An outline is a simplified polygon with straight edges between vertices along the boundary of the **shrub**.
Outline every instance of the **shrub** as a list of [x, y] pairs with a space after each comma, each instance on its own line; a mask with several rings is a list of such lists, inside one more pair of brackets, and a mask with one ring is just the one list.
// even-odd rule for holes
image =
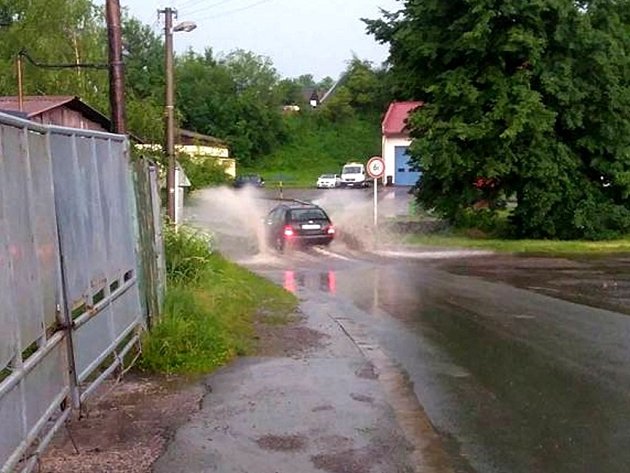
[[226, 166], [211, 158], [201, 159], [194, 159], [187, 155], [179, 155], [178, 160], [185, 172], [191, 184], [190, 191], [212, 186], [222, 185], [231, 181], [231, 177], [226, 172]]
[[206, 373], [226, 363], [236, 356], [250, 353], [254, 345], [254, 323], [257, 313], [264, 313], [273, 320], [289, 320], [297, 304], [297, 299], [285, 290], [239, 266], [226, 260], [212, 248], [212, 240], [207, 235], [183, 226], [176, 232], [171, 226], [165, 229], [165, 242], [168, 284], [162, 317], [149, 333], [145, 334], [143, 341], [143, 354], [140, 364], [141, 368], [152, 372], [190, 374]]

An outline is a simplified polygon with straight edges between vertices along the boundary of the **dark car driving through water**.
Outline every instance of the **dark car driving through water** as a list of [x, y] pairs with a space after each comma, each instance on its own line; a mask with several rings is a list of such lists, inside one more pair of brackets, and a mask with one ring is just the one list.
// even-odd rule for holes
[[328, 245], [333, 241], [335, 234], [335, 229], [327, 213], [319, 206], [307, 203], [292, 202], [279, 204], [271, 210], [265, 220], [265, 234], [268, 245], [282, 252], [287, 247], [294, 247], [312, 245]]
[[252, 187], [263, 187], [265, 182], [261, 176], [257, 174], [248, 174], [244, 175], [240, 175], [235, 178], [233, 185], [235, 188]]

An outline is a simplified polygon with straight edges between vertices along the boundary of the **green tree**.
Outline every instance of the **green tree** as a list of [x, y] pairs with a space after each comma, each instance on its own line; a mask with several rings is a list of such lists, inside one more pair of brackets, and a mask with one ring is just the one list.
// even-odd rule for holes
[[327, 120], [338, 123], [343, 122], [355, 117], [355, 111], [352, 105], [352, 95], [349, 89], [344, 86], [340, 86], [335, 92], [321, 107], [321, 113]]
[[164, 91], [164, 46], [161, 38], [147, 25], [132, 17], [124, 17], [122, 23], [123, 44], [125, 52], [125, 87], [126, 91], [128, 127], [130, 131], [144, 140], [152, 143], [162, 143], [164, 138], [163, 115]]
[[326, 92], [331, 89], [335, 82], [335, 80], [329, 76], [325, 77], [317, 83], [316, 87], [322, 94]]
[[499, 199], [515, 195], [518, 203], [511, 220], [516, 233], [523, 236], [569, 238], [599, 238], [630, 231], [630, 47], [629, 0], [596, 0], [577, 3], [571, 0], [503, 1], [477, 0], [406, 0], [401, 11], [384, 14], [383, 19], [367, 21], [369, 31], [380, 41], [389, 44], [391, 68], [397, 96], [424, 100], [426, 104], [410, 121], [413, 138], [412, 155], [424, 174], [418, 190], [419, 201], [456, 222], [468, 214], [473, 205], [484, 199], [492, 207]]
[[164, 45], [162, 39], [149, 26], [142, 23], [137, 19], [132, 17], [124, 17], [122, 24], [123, 45], [125, 52], [125, 75], [127, 90], [140, 99], [153, 98], [163, 101], [164, 81], [165, 74], [164, 65]]
[[346, 77], [344, 84], [350, 94], [351, 98], [350, 102], [352, 106], [356, 111], [366, 113], [383, 110], [384, 106], [381, 73], [375, 69], [370, 61], [362, 60], [354, 55], [349, 64], [345, 73]]
[[281, 115], [282, 100], [278, 91], [279, 77], [270, 60], [246, 51], [238, 50], [220, 59], [214, 59], [209, 49], [204, 56], [191, 52], [177, 60], [178, 107], [181, 112], [184, 126], [198, 132], [209, 134], [226, 140], [230, 143], [233, 155], [243, 163], [250, 163], [269, 151], [279, 143], [286, 139], [286, 131]]
[[[0, 5], [0, 11], [7, 26], [0, 27], [0, 67], [3, 72], [0, 76], [0, 89], [4, 95], [17, 95], [17, 90], [14, 72], [14, 63], [17, 53], [24, 49], [38, 62], [55, 64], [94, 63], [105, 63], [107, 55], [105, 38], [102, 27], [103, 21], [102, 12], [88, 0], [42, 0], [20, 1], [4, 0]], [[26, 63], [24, 70], [24, 89], [26, 94], [33, 95], [42, 94], [81, 95], [98, 108], [102, 108], [106, 105], [107, 73], [101, 70], [79, 69], [45, 69], [36, 67]]]

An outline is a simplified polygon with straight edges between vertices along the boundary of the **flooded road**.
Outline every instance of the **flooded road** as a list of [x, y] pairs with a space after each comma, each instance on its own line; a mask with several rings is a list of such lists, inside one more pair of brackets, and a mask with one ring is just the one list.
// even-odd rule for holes
[[417, 263], [375, 268], [361, 272], [362, 288], [359, 292], [353, 283], [360, 275], [352, 271], [336, 275], [338, 295], [350, 298], [374, 318], [373, 327], [383, 347], [393, 355], [409, 374], [421, 403], [438, 431], [451, 440], [453, 448], [479, 472], [625, 472], [630, 464], [630, 375], [630, 320], [628, 316], [570, 303], [503, 285], [428, 269]]
[[[327, 307], [330, 316], [350, 327], [349, 334], [369, 338], [373, 350], [380, 351], [405, 375], [422, 409], [452, 455], [460, 471], [495, 472], [606, 473], [627, 472], [630, 464], [630, 363], [630, 316], [614, 309], [626, 301], [625, 295], [611, 304], [600, 304], [583, 294], [588, 305], [565, 300], [551, 290], [545, 290], [545, 282], [525, 264], [518, 274], [530, 285], [518, 283], [517, 278], [487, 277], [479, 271], [480, 263], [498, 273], [507, 266], [505, 259], [486, 256], [449, 265], [433, 260], [385, 257], [350, 250], [337, 242], [329, 250], [298, 251], [284, 255], [252, 252], [251, 245], [234, 245], [234, 238], [227, 238], [234, 258], [299, 295], [303, 302]], [[630, 271], [623, 264], [613, 278], [617, 286], [628, 282]], [[580, 266], [575, 264], [571, 277], [580, 288]], [[585, 280], [593, 276], [585, 268]], [[567, 298], [580, 302], [579, 295]]]

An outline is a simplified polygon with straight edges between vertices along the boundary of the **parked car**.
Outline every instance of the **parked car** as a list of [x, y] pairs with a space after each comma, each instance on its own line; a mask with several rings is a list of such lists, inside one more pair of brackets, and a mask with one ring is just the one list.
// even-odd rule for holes
[[368, 185], [368, 179], [364, 164], [357, 162], [350, 162], [343, 166], [341, 174], [341, 187], [358, 187], [363, 188]]
[[235, 178], [233, 185], [236, 188], [240, 188], [248, 186], [255, 187], [264, 187], [264, 179], [260, 175], [256, 174], [247, 174], [245, 175], [240, 175]]
[[281, 251], [288, 247], [292, 247], [312, 245], [328, 245], [333, 241], [335, 234], [335, 229], [327, 213], [319, 206], [312, 204], [295, 202], [279, 204], [270, 211], [265, 220], [265, 235], [269, 246]]
[[330, 188], [338, 188], [341, 184], [341, 180], [339, 175], [335, 174], [322, 174], [317, 181], [317, 189]]

